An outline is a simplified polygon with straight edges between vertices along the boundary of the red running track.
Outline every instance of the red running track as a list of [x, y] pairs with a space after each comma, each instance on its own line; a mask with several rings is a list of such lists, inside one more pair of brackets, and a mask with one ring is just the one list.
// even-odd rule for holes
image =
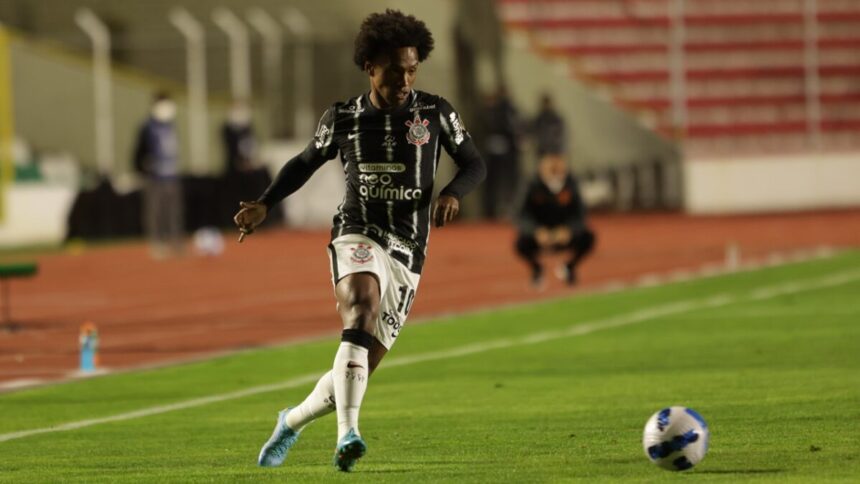
[[[188, 257], [154, 262], [142, 242], [39, 256], [40, 274], [34, 279], [12, 281], [13, 318], [22, 328], [15, 332], [0, 331], [0, 383], [28, 379], [56, 380], [66, 378], [78, 365], [78, 329], [86, 319], [97, 323], [101, 338], [101, 364], [110, 370], [194, 359], [225, 351], [338, 333], [341, 325], [335, 311], [326, 252], [328, 233], [279, 230], [255, 234], [240, 246], [229, 239], [224, 255], [216, 258]], [[571, 290], [553, 279], [544, 293], [529, 289], [526, 268], [513, 255], [514, 230], [507, 225], [461, 224], [432, 231], [427, 265], [410, 319], [554, 297], [616, 282], [631, 282], [646, 274], [668, 272], [723, 261], [727, 244], [737, 244], [743, 258], [824, 245], [832, 247], [860, 247], [860, 210], [817, 213], [719, 217], [695, 217], [673, 214], [596, 216], [591, 222], [598, 235], [597, 252], [580, 267], [580, 285]]]

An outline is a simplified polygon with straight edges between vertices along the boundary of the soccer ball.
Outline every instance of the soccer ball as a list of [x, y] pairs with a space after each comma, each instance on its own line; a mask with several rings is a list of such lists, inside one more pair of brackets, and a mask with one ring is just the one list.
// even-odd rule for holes
[[702, 416], [692, 409], [681, 406], [672, 406], [661, 410], [651, 416], [645, 426], [643, 436], [643, 445], [646, 456], [655, 464], [667, 470], [680, 471], [690, 469], [703, 459], [708, 449], [709, 434], [708, 427]]

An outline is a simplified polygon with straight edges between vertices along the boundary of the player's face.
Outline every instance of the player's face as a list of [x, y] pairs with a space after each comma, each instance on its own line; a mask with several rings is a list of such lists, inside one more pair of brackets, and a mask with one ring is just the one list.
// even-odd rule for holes
[[416, 78], [419, 61], [416, 47], [405, 47], [396, 50], [390, 58], [382, 56], [373, 63], [368, 62], [365, 68], [370, 77], [371, 87], [376, 96], [381, 108], [391, 108], [399, 106], [407, 100]]

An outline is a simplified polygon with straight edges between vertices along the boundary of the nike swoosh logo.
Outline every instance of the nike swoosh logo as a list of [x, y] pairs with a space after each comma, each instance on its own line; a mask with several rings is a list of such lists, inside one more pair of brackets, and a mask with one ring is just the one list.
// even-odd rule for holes
[[348, 362], [347, 367], [348, 368], [363, 368], [363, 366], [356, 364], [352, 362]]
[[350, 133], [347, 135], [349, 140], [351, 140], [355, 139], [358, 135], [357, 133]]

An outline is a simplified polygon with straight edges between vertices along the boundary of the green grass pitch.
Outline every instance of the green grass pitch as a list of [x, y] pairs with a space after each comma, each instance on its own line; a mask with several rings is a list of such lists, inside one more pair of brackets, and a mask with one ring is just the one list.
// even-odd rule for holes
[[[242, 353], [198, 363], [114, 375], [0, 395], [0, 482], [220, 482], [249, 481], [336, 482], [642, 482], [690, 480], [724, 482], [824, 482], [860, 480], [860, 251], [825, 259], [662, 286], [592, 295], [478, 313], [407, 326], [398, 343], [372, 379], [362, 409], [362, 430], [370, 449], [351, 476], [338, 473], [331, 466], [336, 424], [332, 415], [308, 427], [282, 468], [256, 468], [257, 451], [270, 434], [278, 408], [299, 402], [312, 387], [314, 378], [329, 367], [338, 342], [330, 340]], [[687, 405], [701, 412], [711, 427], [711, 448], [704, 462], [686, 473], [666, 472], [649, 463], [641, 448], [641, 431], [650, 414], [668, 405]], [[119, 415], [121, 419], [60, 431], [56, 426]], [[159, 413], [151, 409], [188, 401], [188, 407]], [[20, 432], [53, 428], [43, 433], [21, 436]]]

